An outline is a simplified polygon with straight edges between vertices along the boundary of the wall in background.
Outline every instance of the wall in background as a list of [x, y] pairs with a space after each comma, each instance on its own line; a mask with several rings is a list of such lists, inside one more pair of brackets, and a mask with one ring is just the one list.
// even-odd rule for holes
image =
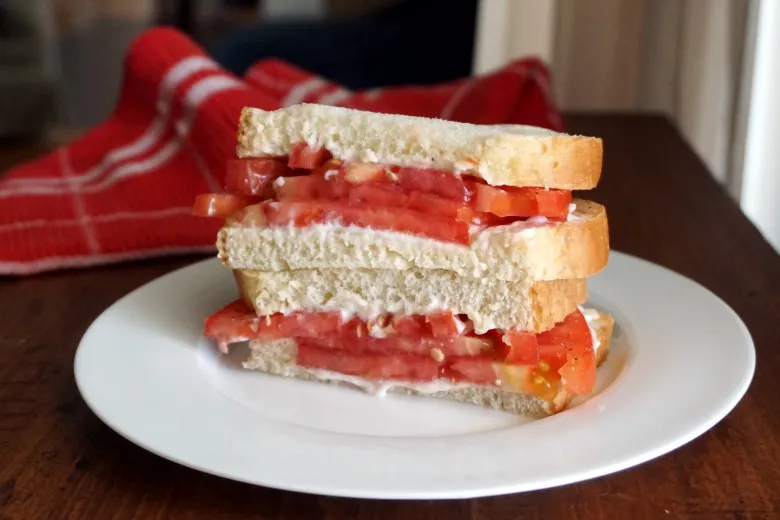
[[669, 115], [706, 163], [717, 179], [726, 183], [731, 176], [728, 150], [740, 75], [748, 0], [600, 0], [596, 2], [580, 2], [568, 0], [527, 0], [523, 2], [508, 0], [491, 0], [482, 2], [477, 56], [475, 67], [477, 71], [489, 70], [517, 56], [532, 54], [539, 55], [551, 64], [557, 100], [564, 109], [575, 111], [660, 111]]
[[585, 3], [565, 1], [559, 2], [557, 46], [553, 64], [555, 75], [563, 80], [557, 84], [562, 105], [573, 110], [641, 110], [662, 111], [672, 118], [718, 180], [726, 184], [735, 173], [729, 169], [729, 149], [742, 60], [744, 27], [748, 0], [667, 0], [660, 2], [652, 0], [601, 0], [597, 10]]
[[[767, 201], [780, 199], [780, 175], [771, 168], [780, 168], [780, 156], [775, 163], [766, 158], [779, 146], [758, 148], [757, 140], [773, 138], [779, 131], [772, 123], [780, 120], [780, 108], [766, 101], [758, 105], [751, 93], [758, 85], [769, 101], [776, 99], [780, 86], [780, 75], [773, 76], [766, 71], [780, 70], [775, 56], [780, 56], [780, 36], [770, 42], [771, 34], [779, 34], [766, 20], [775, 15], [774, 23], [780, 23], [780, 2], [770, 0], [601, 0], [594, 3], [570, 0], [486, 0], [481, 6], [475, 69], [481, 73], [518, 56], [536, 54], [550, 62], [557, 101], [567, 111], [659, 111], [668, 115], [717, 179], [722, 183], [780, 252], [780, 206]], [[761, 63], [763, 73], [753, 69], [754, 42], [764, 41]], [[766, 13], [761, 15], [765, 38], [756, 36], [759, 9]], [[756, 117], [765, 117], [766, 125], [757, 124]]]

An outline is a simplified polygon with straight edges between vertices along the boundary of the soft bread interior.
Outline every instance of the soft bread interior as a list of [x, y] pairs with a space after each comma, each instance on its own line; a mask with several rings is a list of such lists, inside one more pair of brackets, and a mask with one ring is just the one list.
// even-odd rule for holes
[[439, 241], [396, 232], [374, 230], [352, 226], [345, 227], [335, 224], [321, 224], [304, 227], [243, 228], [235, 224], [228, 224], [219, 231], [217, 242], [220, 259], [230, 268], [269, 271], [281, 271], [301, 269], [376, 269], [391, 270], [406, 269], [447, 270], [465, 277], [479, 278], [487, 276], [510, 281], [584, 278], [595, 274], [606, 266], [609, 252], [608, 226], [605, 207], [592, 202], [576, 200], [576, 209], [569, 221], [536, 226], [520, 223], [486, 229], [478, 234], [469, 246]]
[[[403, 382], [393, 382], [386, 391], [393, 393], [433, 397], [483, 406], [516, 414], [534, 417], [543, 417], [559, 412], [565, 408], [573, 396], [564, 390], [560, 391], [551, 401], [545, 401], [531, 394], [512, 392], [485, 386], [469, 385], [454, 385], [450, 388], [436, 391], [425, 391]], [[258, 341], [250, 342], [250, 356], [244, 363], [245, 368], [291, 378], [353, 386], [371, 386], [371, 382], [352, 377], [348, 381], [338, 378], [333, 378], [331, 373], [303, 368], [296, 364], [297, 344], [292, 338], [272, 341]], [[591, 321], [595, 338], [600, 342], [597, 351], [597, 364], [601, 364], [607, 356], [613, 331], [614, 321], [611, 315], [604, 313], [597, 313], [596, 319]]]
[[403, 270], [337, 269], [313, 269], [275, 272], [240, 270], [234, 272], [243, 299], [254, 308], [258, 316], [299, 311], [339, 311], [369, 320], [381, 314], [423, 315], [445, 310], [467, 315], [473, 322], [476, 333], [483, 333], [491, 329], [518, 329], [536, 332], [548, 330], [583, 303], [587, 297], [586, 279], [579, 279], [538, 282], [506, 282], [492, 277], [474, 278], [462, 277], [451, 271], [410, 269]]
[[303, 141], [312, 146], [327, 148], [337, 159], [405, 166], [446, 169], [477, 176], [494, 185], [531, 186], [565, 189], [593, 189], [601, 175], [603, 150], [600, 138], [567, 135], [536, 127], [516, 125], [478, 125], [410, 116], [381, 114], [338, 107], [309, 104], [300, 104], [273, 111], [245, 108], [241, 114], [238, 135], [238, 157], [284, 156], [289, 154], [294, 144]]

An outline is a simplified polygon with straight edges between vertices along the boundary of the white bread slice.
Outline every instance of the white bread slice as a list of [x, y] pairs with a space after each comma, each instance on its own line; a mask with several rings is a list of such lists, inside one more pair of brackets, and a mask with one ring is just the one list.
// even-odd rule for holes
[[517, 125], [478, 125], [417, 117], [374, 113], [345, 108], [310, 104], [301, 104], [266, 112], [255, 108], [244, 108], [240, 118], [237, 153], [239, 157], [287, 156], [296, 142], [305, 141], [311, 146], [324, 147], [338, 160], [443, 169], [473, 175], [492, 185], [533, 186], [563, 189], [592, 189], [597, 185], [602, 169], [602, 140], [598, 138], [567, 135], [536, 127]]
[[380, 314], [423, 315], [438, 311], [451, 311], [456, 314], [466, 314], [473, 322], [475, 331], [480, 334], [492, 329], [517, 329], [535, 332], [548, 330], [583, 303], [587, 297], [587, 288], [585, 279], [560, 280], [540, 282], [507, 282], [490, 277], [478, 278], [461, 277], [451, 271], [437, 270], [396, 270], [329, 269], [271, 272], [238, 270], [234, 272], [243, 299], [254, 308], [258, 316], [299, 311], [340, 311], [347, 315], [355, 315], [365, 320], [376, 319]]
[[220, 260], [230, 268], [270, 271], [341, 268], [346, 269], [431, 269], [447, 270], [462, 276], [477, 278], [488, 276], [509, 281], [582, 278], [594, 275], [606, 266], [609, 250], [608, 224], [605, 208], [593, 202], [577, 200], [576, 210], [568, 221], [531, 227], [521, 222], [487, 229], [479, 233], [469, 246], [387, 231], [379, 231], [353, 226], [344, 227], [336, 224], [320, 224], [307, 227], [243, 228], [229, 222], [218, 233], [217, 244]]
[[[450, 388], [436, 391], [426, 391], [400, 381], [390, 382], [388, 392], [402, 394], [433, 397], [483, 406], [521, 415], [537, 418], [548, 416], [562, 411], [569, 403], [573, 396], [563, 389], [550, 401], [543, 400], [532, 394], [514, 392], [491, 387], [474, 385], [454, 385]], [[256, 370], [285, 377], [344, 385], [370, 386], [377, 383], [354, 377], [345, 378], [352, 382], [347, 382], [327, 372], [307, 369], [296, 365], [297, 345], [292, 338], [272, 341], [258, 341], [250, 342], [250, 357], [243, 364], [244, 368]], [[596, 354], [599, 366], [608, 355], [614, 323], [612, 316], [605, 313], [598, 313], [590, 325], [599, 344]]]

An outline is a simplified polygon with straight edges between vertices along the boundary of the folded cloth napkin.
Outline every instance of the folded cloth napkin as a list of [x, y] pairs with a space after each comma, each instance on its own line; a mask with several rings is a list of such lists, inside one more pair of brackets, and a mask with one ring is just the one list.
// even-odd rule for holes
[[237, 122], [242, 107], [251, 106], [268, 110], [302, 102], [329, 104], [382, 112], [437, 117], [459, 121], [490, 124], [507, 123], [530, 124], [562, 131], [561, 117], [550, 97], [547, 68], [535, 58], [516, 61], [493, 73], [437, 86], [392, 88], [353, 92], [278, 60], [263, 60], [238, 78], [225, 71], [184, 35], [170, 28], [152, 28], [137, 38], [130, 48], [124, 63], [124, 78], [117, 105], [111, 117], [79, 139], [43, 157], [10, 170], [0, 178], [0, 274], [29, 274], [64, 268], [82, 267], [166, 255], [213, 251], [219, 221], [191, 216], [190, 211], [196, 194], [221, 191], [226, 160], [235, 156]]

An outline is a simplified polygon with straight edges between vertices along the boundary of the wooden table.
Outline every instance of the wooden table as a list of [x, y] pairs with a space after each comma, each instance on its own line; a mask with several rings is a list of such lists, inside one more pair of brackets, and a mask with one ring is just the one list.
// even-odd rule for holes
[[169, 462], [126, 441], [98, 420], [78, 396], [71, 367], [77, 344], [88, 325], [110, 304], [133, 289], [196, 258], [170, 259], [0, 281], [0, 314], [3, 318], [0, 350], [0, 519], [74, 518], [78, 519], [147, 518], [219, 519], [223, 518], [440, 519], [580, 518], [584, 519], [661, 518], [780, 518], [780, 259], [733, 203], [670, 124], [662, 118], [631, 116], [570, 117], [571, 131], [604, 137], [606, 153], [603, 181], [592, 197], [608, 206], [613, 247], [667, 266], [707, 286], [732, 306], [745, 321], [755, 340], [758, 356], [756, 377], [746, 397], [726, 419], [700, 438], [666, 456], [626, 471], [587, 482], [539, 492], [467, 501], [407, 502], [352, 500], [302, 495], [251, 486], [204, 474]]

